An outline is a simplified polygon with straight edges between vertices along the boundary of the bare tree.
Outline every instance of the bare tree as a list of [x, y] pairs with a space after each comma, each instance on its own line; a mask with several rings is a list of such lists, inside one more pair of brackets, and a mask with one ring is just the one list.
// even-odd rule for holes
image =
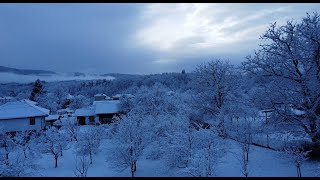
[[53, 127], [42, 134], [41, 139], [40, 137], [42, 151], [45, 153], [48, 153], [53, 155], [55, 160], [55, 169], [58, 165], [58, 159], [62, 152], [67, 146], [66, 140], [64, 136], [55, 128]]
[[9, 159], [9, 155], [10, 151], [12, 151], [14, 147], [14, 143], [12, 138], [11, 135], [7, 135], [6, 133], [1, 133], [0, 136], [0, 148], [4, 149], [5, 155], [5, 159], [7, 160]]
[[248, 161], [249, 145], [245, 143], [241, 143], [241, 152], [239, 160], [240, 161], [241, 169], [240, 169], [242, 173], [245, 177], [248, 177], [249, 173], [248, 168], [249, 161]]
[[304, 151], [304, 149], [296, 146], [288, 146], [284, 148], [284, 150], [289, 156], [289, 157], [294, 164], [296, 168], [298, 177], [302, 177], [301, 168], [302, 165], [304, 161], [308, 160], [307, 155], [310, 151]]
[[78, 156], [76, 156], [75, 160], [76, 158], [76, 165], [74, 173], [77, 177], [85, 177], [87, 176], [87, 172], [89, 167], [89, 161], [87, 155], [83, 155], [85, 154]]

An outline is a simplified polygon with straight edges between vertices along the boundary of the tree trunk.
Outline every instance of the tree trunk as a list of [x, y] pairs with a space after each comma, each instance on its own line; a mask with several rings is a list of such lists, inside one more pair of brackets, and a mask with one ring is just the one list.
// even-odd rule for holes
[[318, 128], [316, 122], [317, 118], [316, 116], [314, 117], [313, 118], [309, 120], [310, 126], [310, 134], [312, 142], [316, 143], [320, 142], [320, 131], [319, 133]]
[[23, 150], [25, 158], [27, 158], [26, 154], [26, 150]]
[[246, 151], [246, 161], [248, 162], [249, 153], [250, 152]]
[[188, 136], [188, 140], [189, 146], [188, 153], [187, 166], [187, 168], [189, 164], [191, 161], [192, 156], [191, 158], [192, 152], [192, 142], [190, 128], [189, 129]]
[[89, 153], [90, 157], [90, 164], [92, 164], [92, 153], [91, 152]]
[[298, 177], [302, 177], [301, 172], [301, 168], [299, 164], [297, 167], [297, 173]]
[[57, 163], [58, 159], [59, 158], [55, 157], [55, 168], [57, 168]]
[[6, 153], [6, 158], [8, 161], [9, 157], [9, 153]]
[[269, 147], [269, 134], [267, 132], [267, 147]]

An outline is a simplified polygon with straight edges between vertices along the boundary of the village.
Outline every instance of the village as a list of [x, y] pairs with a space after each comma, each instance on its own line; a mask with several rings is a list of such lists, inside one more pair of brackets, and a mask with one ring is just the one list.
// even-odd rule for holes
[[12, 97], [1, 97], [0, 102], [4, 104], [0, 106], [0, 127], [2, 131], [8, 134], [9, 133], [13, 135], [17, 132], [28, 131], [36, 131], [36, 132], [54, 127], [60, 129], [66, 121], [70, 120], [76, 125], [93, 125], [108, 124], [112, 123], [115, 118], [120, 116], [123, 113], [120, 108], [120, 99], [124, 97], [130, 98], [134, 98], [134, 96], [130, 94], [117, 94], [111, 97], [110, 97], [102, 93], [94, 95], [94, 100], [90, 106], [83, 108], [73, 110], [68, 107], [72, 100], [73, 100], [73, 96], [69, 94], [66, 98], [67, 102], [67, 105], [65, 109], [60, 109], [54, 114], [48, 109], [39, 106], [37, 102], [28, 99], [18, 100]]

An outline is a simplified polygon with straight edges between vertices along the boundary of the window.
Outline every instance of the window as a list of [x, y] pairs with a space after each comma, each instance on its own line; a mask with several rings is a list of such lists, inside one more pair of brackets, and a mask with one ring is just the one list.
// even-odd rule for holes
[[30, 119], [29, 117], [30, 125], [35, 125], [35, 117], [31, 117]]
[[94, 116], [90, 116], [89, 119], [90, 122], [95, 122], [95, 117]]

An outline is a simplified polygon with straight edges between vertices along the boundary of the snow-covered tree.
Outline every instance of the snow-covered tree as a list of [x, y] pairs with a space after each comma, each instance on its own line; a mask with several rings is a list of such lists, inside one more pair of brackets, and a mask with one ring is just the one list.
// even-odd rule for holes
[[10, 134], [8, 136], [6, 133], [2, 132], [0, 135], [0, 146], [1, 150], [5, 155], [5, 159], [8, 160], [9, 158], [9, 156], [10, 152], [14, 149], [15, 145], [12, 138]]
[[134, 177], [137, 169], [137, 159], [140, 155], [142, 151], [143, 147], [142, 134], [143, 132], [141, 120], [139, 115], [134, 114], [130, 112], [126, 115], [125, 115], [119, 123], [117, 128], [118, 128], [116, 133], [114, 136], [114, 144], [115, 144], [112, 155], [115, 159], [119, 165], [126, 166], [130, 166], [131, 173], [132, 177]]
[[32, 142], [35, 137], [36, 139], [35, 133], [34, 133], [31, 131], [26, 131], [22, 132], [17, 132], [13, 139], [17, 147], [21, 149], [23, 152], [25, 158], [27, 158], [28, 151], [30, 153], [31, 148], [33, 145], [33, 143]]
[[91, 102], [90, 103], [90, 99], [82, 95], [77, 95], [79, 96], [75, 96], [71, 102], [70, 104], [70, 108], [74, 110], [77, 109], [89, 106]]
[[79, 133], [77, 144], [76, 143], [77, 153], [80, 155], [88, 155], [90, 159], [90, 164], [94, 163], [93, 162], [93, 155], [97, 153], [99, 149], [102, 137], [104, 133], [102, 128], [100, 127], [90, 127], [90, 130], [89, 128], [84, 130]]
[[166, 134], [166, 136], [162, 138], [162, 141], [164, 141], [166, 146], [163, 157], [169, 167], [187, 167], [191, 160], [193, 141], [193, 130], [190, 126], [189, 119], [182, 115], [177, 117], [173, 116], [168, 116], [167, 119], [163, 118], [160, 118], [164, 121], [168, 121], [168, 125], [172, 127], [170, 128], [168, 127]]
[[10, 160], [6, 160], [4, 163], [2, 158], [0, 161], [0, 176], [3, 177], [20, 177], [31, 176], [35, 174], [38, 169], [37, 165], [34, 163], [34, 159], [26, 158], [25, 158], [23, 154], [16, 153], [13, 157], [10, 157]]
[[37, 101], [39, 104], [39, 106], [46, 108], [50, 110], [50, 112], [56, 112], [59, 108], [59, 106], [57, 102], [58, 100], [56, 96], [54, 95], [56, 94], [50, 93], [44, 93], [46, 94], [42, 94], [38, 95], [37, 100]]
[[290, 122], [297, 125], [301, 126], [310, 137], [314, 143], [320, 142], [320, 133], [318, 125], [320, 110], [320, 65], [319, 61], [320, 47], [320, 35], [319, 31], [320, 23], [320, 16], [317, 12], [312, 14], [308, 14], [303, 18], [301, 22], [296, 22], [288, 21], [285, 25], [279, 26], [275, 23], [271, 24], [269, 28], [261, 37], [262, 40], [266, 40], [267, 43], [262, 44], [260, 49], [251, 56], [247, 56], [247, 61], [242, 64], [244, 69], [247, 74], [256, 78], [260, 83], [265, 84], [264, 88], [267, 89], [268, 94], [265, 98], [270, 102], [278, 117], [277, 119]]
[[67, 117], [63, 119], [62, 124], [63, 122], [62, 126], [62, 130], [63, 128], [69, 136], [69, 137], [71, 141], [73, 140], [78, 141], [78, 137], [80, 129], [80, 126], [77, 125], [75, 117]]
[[30, 96], [30, 100], [35, 101], [37, 100], [37, 97], [43, 93], [44, 93], [44, 88], [42, 82], [41, 83], [40, 79], [37, 79], [34, 83], [32, 91]]
[[217, 166], [220, 162], [220, 158], [223, 157], [225, 151], [224, 148], [225, 148], [223, 144], [221, 144], [221, 140], [217, 134], [211, 130], [201, 129], [195, 133], [194, 136], [194, 146], [191, 160], [190, 164], [187, 168], [186, 170], [188, 174], [192, 176], [203, 177], [211, 177], [216, 175]]
[[66, 135], [60, 132], [59, 131], [59, 130], [54, 127], [50, 128], [52, 129], [49, 129], [42, 134], [40, 138], [42, 152], [50, 154], [52, 154], [55, 160], [55, 169], [58, 165], [58, 160], [61, 155], [62, 155], [62, 151], [67, 148]]
[[196, 97], [195, 102], [193, 106], [204, 114], [210, 115], [215, 117], [215, 121], [211, 123], [216, 126], [220, 135], [226, 137], [225, 120], [225, 115], [222, 110], [228, 107], [226, 105], [233, 101], [233, 95], [237, 86], [237, 78], [234, 66], [229, 63], [231, 62], [218, 59], [204, 64], [199, 65], [196, 70], [196, 85], [194, 88], [197, 93]]
[[85, 177], [87, 176], [87, 172], [89, 167], [89, 160], [87, 156], [88, 155], [81, 154], [83, 155], [80, 155], [75, 157], [76, 163], [76, 168], [75, 166], [74, 174], [78, 177]]

